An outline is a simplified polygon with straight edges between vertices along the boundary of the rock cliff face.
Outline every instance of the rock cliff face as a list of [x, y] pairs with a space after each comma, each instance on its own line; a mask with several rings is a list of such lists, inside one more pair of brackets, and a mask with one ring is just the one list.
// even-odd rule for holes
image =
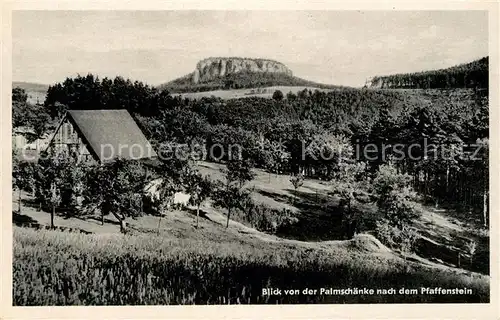
[[258, 72], [283, 73], [292, 76], [292, 71], [283, 64], [275, 61], [263, 59], [237, 58], [208, 58], [198, 62], [195, 70], [192, 75], [192, 79], [193, 83], [207, 82], [217, 78], [225, 76], [225, 75], [243, 72]]

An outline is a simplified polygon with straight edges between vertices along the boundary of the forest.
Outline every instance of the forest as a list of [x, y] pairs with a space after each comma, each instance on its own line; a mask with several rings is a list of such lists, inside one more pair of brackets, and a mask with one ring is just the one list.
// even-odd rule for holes
[[488, 57], [484, 57], [480, 59], [469, 63], [454, 66], [449, 68], [423, 72], [400, 74], [385, 76], [377, 76], [371, 79], [371, 87], [397, 89], [419, 89], [442, 88], [488, 88]]
[[[53, 118], [61, 117], [66, 109], [106, 109], [123, 108], [128, 109], [157, 148], [163, 143], [201, 144], [208, 149], [212, 146], [238, 144], [243, 147], [243, 156], [251, 161], [255, 167], [291, 174], [298, 174], [327, 180], [332, 179], [341, 161], [367, 163], [367, 174], [375, 172], [380, 165], [390, 163], [401, 172], [412, 176], [413, 187], [424, 195], [425, 200], [439, 205], [448, 203], [460, 206], [464, 210], [477, 210], [486, 224], [488, 188], [488, 89], [436, 89], [420, 91], [398, 91], [371, 89], [337, 89], [330, 92], [303, 90], [297, 94], [283, 93], [273, 95], [273, 99], [251, 98], [224, 100], [218, 98], [184, 99], [137, 81], [133, 82], [122, 78], [101, 79], [90, 74], [68, 79], [49, 88], [44, 106], [40, 108]], [[226, 158], [213, 155], [208, 161], [225, 162]], [[332, 146], [340, 146], [343, 151], [332, 154]], [[366, 155], [365, 148], [375, 148], [377, 152]], [[325, 153], [330, 153], [327, 161], [318, 156]], [[424, 150], [426, 145], [437, 146], [431, 150]]]

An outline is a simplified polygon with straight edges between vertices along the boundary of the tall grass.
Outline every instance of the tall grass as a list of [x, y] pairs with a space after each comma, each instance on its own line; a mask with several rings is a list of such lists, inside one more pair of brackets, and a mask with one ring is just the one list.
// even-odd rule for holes
[[[410, 302], [489, 302], [489, 284], [487, 278], [475, 275], [462, 275], [435, 269], [404, 265], [400, 260], [383, 256], [360, 254], [339, 248], [330, 250], [299, 248], [288, 245], [258, 242], [245, 244], [221, 243], [194, 240], [136, 235], [89, 235], [43, 230], [39, 231], [14, 227], [13, 300], [15, 305], [149, 305], [182, 304], [347, 303]], [[373, 288], [466, 287], [473, 290], [473, 295], [295, 295], [263, 296], [262, 289], [268, 287], [284, 289], [369, 287]]]

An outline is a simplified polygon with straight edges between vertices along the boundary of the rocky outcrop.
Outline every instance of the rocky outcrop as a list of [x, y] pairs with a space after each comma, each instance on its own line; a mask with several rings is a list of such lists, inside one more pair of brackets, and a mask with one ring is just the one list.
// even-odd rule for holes
[[292, 77], [292, 71], [283, 64], [279, 62], [271, 60], [263, 59], [237, 58], [222, 57], [220, 58], [209, 58], [202, 60], [197, 63], [196, 68], [192, 75], [192, 82], [196, 84], [199, 83], [206, 82], [231, 74], [244, 72], [283, 73]]

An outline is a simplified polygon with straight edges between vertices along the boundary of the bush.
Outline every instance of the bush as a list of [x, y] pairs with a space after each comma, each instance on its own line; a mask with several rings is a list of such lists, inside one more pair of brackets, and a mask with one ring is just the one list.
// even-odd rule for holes
[[384, 244], [390, 248], [392, 249], [396, 249], [397, 247], [397, 241], [399, 234], [399, 229], [391, 225], [387, 222], [387, 221], [383, 220], [381, 221], [377, 221], [376, 226], [376, 230], [375, 230], [377, 238]]
[[383, 243], [391, 249], [398, 250], [404, 253], [409, 253], [413, 252], [416, 239], [417, 239], [418, 235], [414, 229], [407, 227], [400, 229], [396, 227], [391, 224], [386, 220], [382, 220], [377, 222], [376, 231], [377, 238]]
[[277, 90], [275, 90], [272, 96], [272, 99], [279, 101], [283, 100], [284, 96], [282, 92], [283, 91]]
[[379, 201], [379, 208], [391, 224], [402, 229], [420, 216], [420, 209], [418, 203], [415, 201], [416, 197], [415, 193], [407, 188], [400, 190], [393, 190], [381, 201]]
[[264, 204], [256, 204], [251, 201], [249, 201], [239, 213], [236, 217], [243, 223], [248, 225], [260, 231], [274, 234], [298, 222], [298, 219], [296, 218], [291, 210], [285, 208], [280, 210], [272, 208]]
[[411, 178], [408, 174], [399, 174], [394, 166], [388, 165], [381, 165], [373, 182], [373, 191], [377, 198], [377, 205], [380, 211], [388, 221], [392, 225], [401, 229], [407, 226], [420, 215], [420, 207], [417, 202], [418, 198], [416, 193], [409, 185]]

